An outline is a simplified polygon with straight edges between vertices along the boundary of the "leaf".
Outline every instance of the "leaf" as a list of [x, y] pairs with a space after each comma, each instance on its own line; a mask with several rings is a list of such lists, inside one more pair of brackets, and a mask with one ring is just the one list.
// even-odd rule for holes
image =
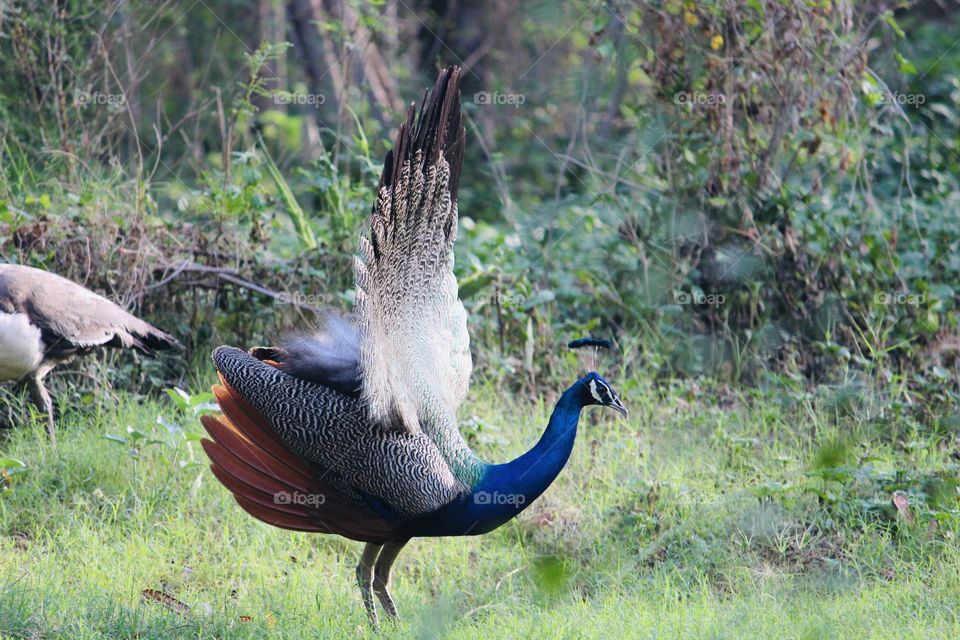
[[892, 11], [888, 10], [883, 13], [883, 18], [890, 27], [899, 38], [905, 38], [905, 33], [899, 25], [895, 19]]
[[490, 284], [494, 279], [496, 274], [492, 271], [485, 271], [473, 274], [460, 281], [458, 294], [461, 299], [469, 299]]
[[900, 71], [905, 74], [914, 75], [917, 73], [917, 68], [911, 61], [898, 52], [895, 52], [895, 58], [898, 63]]
[[191, 397], [187, 392], [177, 387], [165, 389], [166, 394], [172, 399], [179, 409], [187, 409], [191, 404]]
[[195, 415], [205, 411], [219, 412], [221, 407], [215, 402], [204, 402], [191, 407]]
[[11, 458], [0, 458], [0, 487], [10, 486], [12, 482], [12, 477], [27, 470], [27, 465], [19, 460]]
[[784, 483], [773, 481], [768, 481], [766, 483], [752, 487], [751, 490], [757, 497], [766, 498], [777, 496], [786, 492], [790, 489], [790, 486]]
[[202, 404], [212, 402], [215, 400], [215, 396], [209, 392], [203, 392], [201, 393], [197, 393], [190, 396], [190, 406], [195, 407]]
[[127, 430], [129, 437], [129, 441], [135, 443], [139, 441], [148, 439], [148, 435], [128, 425]]
[[182, 432], [182, 428], [177, 423], [168, 421], [162, 416], [158, 415], [156, 419], [157, 424], [159, 424], [167, 429], [168, 432], [172, 435], [176, 435]]
[[938, 283], [930, 286], [927, 292], [936, 302], [938, 310], [942, 310], [951, 306], [956, 293], [952, 287], [944, 283]]
[[259, 140], [259, 145], [263, 153], [266, 167], [280, 195], [296, 229], [302, 244], [308, 249], [316, 249], [318, 245], [308, 220], [307, 216], [297, 201], [289, 185], [282, 175], [269, 154], [261, 136]]
[[547, 289], [540, 289], [536, 294], [526, 301], [522, 308], [525, 310], [529, 310], [537, 306], [552, 302], [556, 297], [555, 293], [551, 290]]
[[17, 459], [11, 458], [0, 458], [0, 469], [4, 470], [12, 474], [23, 471], [27, 469], [27, 465], [23, 462]]

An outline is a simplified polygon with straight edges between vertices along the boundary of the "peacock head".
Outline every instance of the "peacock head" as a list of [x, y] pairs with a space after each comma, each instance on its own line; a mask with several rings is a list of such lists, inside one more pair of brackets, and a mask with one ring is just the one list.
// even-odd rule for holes
[[581, 400], [584, 406], [593, 405], [607, 406], [617, 411], [626, 418], [628, 411], [617, 394], [607, 382], [598, 374], [591, 372], [581, 379]]

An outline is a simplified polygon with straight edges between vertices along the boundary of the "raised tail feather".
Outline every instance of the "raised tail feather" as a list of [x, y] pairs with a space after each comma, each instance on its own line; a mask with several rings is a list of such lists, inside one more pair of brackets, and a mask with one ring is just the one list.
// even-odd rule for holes
[[214, 385], [213, 390], [224, 416], [202, 416], [201, 421], [212, 440], [204, 439], [200, 443], [211, 461], [211, 469], [215, 476], [234, 496], [238, 504], [253, 517], [276, 527], [298, 531], [332, 533], [360, 541], [379, 542], [395, 539], [394, 525], [378, 517], [368, 508], [345, 498], [319, 479], [313, 469], [289, 451], [276, 435], [266, 420], [227, 383], [221, 374], [221, 385]]

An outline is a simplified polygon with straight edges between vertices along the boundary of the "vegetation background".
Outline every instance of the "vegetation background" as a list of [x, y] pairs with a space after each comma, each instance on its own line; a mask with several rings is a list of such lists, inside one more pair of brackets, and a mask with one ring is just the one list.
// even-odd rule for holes
[[[456, 269], [470, 317], [477, 399], [463, 428], [487, 458], [503, 459], [533, 439], [551, 403], [579, 369], [564, 343], [586, 334], [613, 338], [617, 349], [600, 367], [636, 414], [627, 425], [596, 420], [563, 482], [515, 526], [492, 535], [492, 548], [442, 540], [411, 560], [415, 570], [397, 590], [402, 609], [417, 611], [397, 634], [480, 637], [513, 628], [517, 636], [594, 637], [614, 629], [650, 636], [957, 636], [960, 574], [957, 534], [960, 217], [960, 6], [955, 0], [602, 0], [461, 2], [457, 0], [110, 0], [0, 1], [0, 260], [42, 267], [82, 282], [175, 334], [188, 345], [187, 355], [150, 361], [106, 353], [54, 376], [66, 443], [54, 453], [38, 428], [11, 430], [0, 441], [0, 636], [33, 637], [297, 635], [305, 626], [336, 636], [363, 624], [348, 576], [354, 548], [346, 543], [269, 531], [243, 517], [201, 471], [195, 414], [208, 409], [209, 349], [218, 344], [255, 345], [310, 323], [313, 307], [351, 306], [351, 258], [395, 124], [443, 64], [462, 64], [468, 135]], [[5, 421], [38, 425], [27, 407], [4, 390]], [[144, 595], [144, 589], [174, 595], [185, 608]]]

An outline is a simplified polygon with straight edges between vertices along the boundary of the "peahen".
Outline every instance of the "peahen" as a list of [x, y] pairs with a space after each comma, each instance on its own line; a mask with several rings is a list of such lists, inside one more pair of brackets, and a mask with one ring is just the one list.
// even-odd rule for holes
[[391, 568], [402, 548], [414, 537], [479, 535], [493, 530], [518, 515], [546, 490], [569, 460], [582, 408], [601, 404], [626, 414], [623, 403], [598, 373], [588, 373], [563, 393], [538, 444], [507, 464], [486, 464], [472, 452], [457, 429], [456, 411], [466, 395], [472, 366], [465, 311], [458, 297], [452, 250], [457, 228], [456, 198], [465, 140], [459, 94], [461, 71], [454, 66], [442, 71], [430, 95], [425, 94], [418, 112], [412, 104], [392, 150], [386, 157], [367, 237], [361, 238], [359, 257], [355, 261], [356, 301], [353, 320], [327, 314], [317, 334], [288, 340], [275, 348], [257, 348], [248, 353], [224, 345], [212, 355], [222, 383], [213, 387], [223, 415], [201, 418], [211, 438], [202, 440], [214, 474], [249, 514], [271, 525], [292, 530], [336, 534], [366, 543], [356, 570], [364, 605], [373, 625], [377, 624], [375, 593], [387, 615], [398, 614], [388, 589]]
[[175, 338], [127, 312], [111, 301], [61, 276], [35, 268], [12, 264], [0, 264], [0, 382], [14, 381], [27, 387], [38, 407], [46, 413], [51, 442], [55, 442], [53, 401], [44, 384], [44, 377], [57, 365], [104, 346], [133, 349], [149, 356], [159, 350], [183, 348]]

